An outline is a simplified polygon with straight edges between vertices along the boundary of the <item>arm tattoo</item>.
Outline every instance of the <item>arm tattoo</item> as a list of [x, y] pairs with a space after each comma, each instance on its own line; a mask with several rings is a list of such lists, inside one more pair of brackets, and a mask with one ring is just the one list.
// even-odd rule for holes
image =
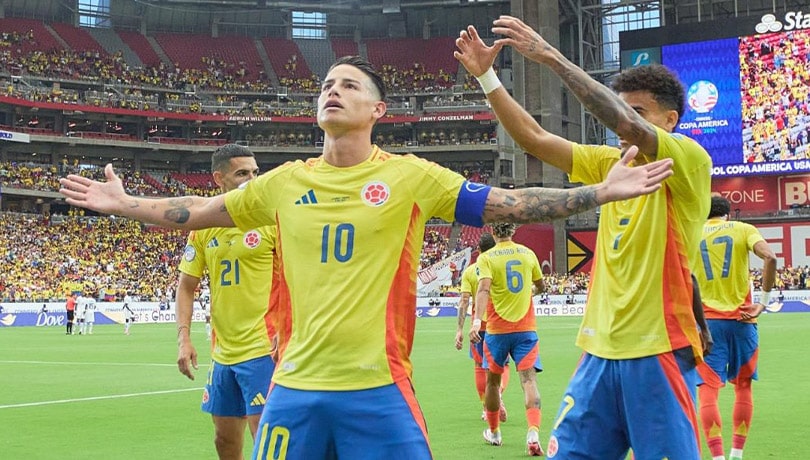
[[169, 205], [171, 208], [165, 211], [164, 215], [165, 219], [174, 223], [183, 224], [189, 220], [190, 216], [190, 212], [188, 208], [192, 203], [192, 198], [177, 198], [169, 201]]
[[534, 52], [536, 49], [540, 41], [540, 38], [538, 34], [536, 34], [531, 38], [533, 38], [528, 48], [529, 53], [530, 52]]
[[520, 223], [546, 222], [576, 214], [595, 207], [599, 204], [596, 199], [596, 189], [592, 186], [585, 186], [569, 189], [559, 189], [531, 188], [516, 190], [493, 189], [489, 196], [485, 207], [484, 220], [490, 222], [504, 221]]
[[[585, 108], [589, 111], [603, 124], [630, 142], [638, 145], [646, 139], [657, 139], [654, 128], [648, 122], [644, 121], [640, 115], [609, 88], [593, 79], [581, 69], [568, 61], [558, 62], [552, 65], [553, 70], [558, 74], [564, 83], [575, 95]], [[643, 155], [650, 160], [655, 160], [654, 155], [647, 153]]]
[[629, 126], [625, 125], [628, 120], [627, 107], [610, 89], [588, 76], [580, 69], [567, 66], [561, 69], [560, 77], [563, 81], [581, 102], [598, 120], [616, 133], [626, 133]]

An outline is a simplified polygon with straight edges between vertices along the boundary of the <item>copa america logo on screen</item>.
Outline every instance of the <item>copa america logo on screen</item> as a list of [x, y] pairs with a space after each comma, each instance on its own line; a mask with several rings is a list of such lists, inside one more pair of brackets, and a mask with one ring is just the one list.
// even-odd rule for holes
[[712, 82], [705, 80], [701, 80], [692, 84], [687, 91], [687, 101], [690, 108], [697, 113], [708, 113], [715, 107], [718, 101], [719, 93], [717, 88]]

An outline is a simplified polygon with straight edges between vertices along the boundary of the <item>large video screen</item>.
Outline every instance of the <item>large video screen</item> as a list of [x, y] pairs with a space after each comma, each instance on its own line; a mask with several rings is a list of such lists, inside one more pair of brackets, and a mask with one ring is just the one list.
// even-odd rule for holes
[[623, 67], [659, 61], [677, 73], [687, 92], [686, 109], [676, 130], [697, 140], [713, 156], [713, 176], [729, 176], [775, 174], [783, 175], [810, 171], [810, 29], [793, 28], [789, 30], [773, 15], [764, 15], [755, 28], [764, 33], [671, 44], [642, 48], [623, 52]]

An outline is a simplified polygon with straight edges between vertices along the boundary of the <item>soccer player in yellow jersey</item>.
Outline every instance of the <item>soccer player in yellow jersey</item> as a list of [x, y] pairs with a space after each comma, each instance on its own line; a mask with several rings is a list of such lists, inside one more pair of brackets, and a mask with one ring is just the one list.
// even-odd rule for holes
[[[711, 159], [705, 150], [694, 141], [673, 132], [684, 109], [684, 87], [670, 71], [659, 64], [628, 69], [614, 79], [612, 91], [572, 63], [522, 21], [509, 15], [495, 19], [492, 31], [503, 36], [488, 47], [471, 25], [458, 36], [456, 57], [472, 75], [477, 77], [502, 126], [527, 153], [569, 174], [572, 181], [591, 184], [603, 181], [611, 167], [624, 160], [630, 145], [639, 147], [636, 166], [667, 158], [672, 160], [674, 173], [658, 191], [645, 196], [602, 205], [586, 309], [576, 342], [584, 352], [563, 399], [546, 452], [548, 457], [609, 460], [624, 459], [631, 446], [638, 459], [695, 459], [699, 457], [699, 433], [695, 403], [696, 365], [702, 358], [702, 345], [692, 308], [693, 284], [690, 272], [699, 261], [698, 243], [709, 205]], [[553, 70], [591, 113], [620, 137], [621, 147], [579, 145], [547, 131], [506, 92], [491, 67], [503, 46], [510, 46], [527, 58]]]
[[[489, 428], [484, 431], [484, 439], [490, 444], [500, 446], [503, 441], [499, 427], [498, 406], [500, 399], [499, 388], [506, 361], [510, 356], [515, 361], [524, 395], [528, 431], [526, 440], [528, 455], [533, 456], [543, 456], [543, 451], [539, 443], [540, 409], [540, 396], [536, 380], [536, 373], [542, 371], [532, 296], [544, 290], [540, 265], [535, 253], [528, 248], [511, 240], [515, 230], [515, 224], [499, 222], [491, 224], [497, 243], [493, 249], [481, 255], [476, 263], [478, 283], [475, 305], [486, 305], [488, 322], [487, 333], [484, 339], [484, 351], [488, 367], [485, 400]], [[484, 314], [477, 308], [470, 332], [472, 342], [478, 342], [482, 340], [479, 334]]]
[[[458, 307], [458, 318], [455, 339], [456, 349], [461, 350], [464, 338], [464, 326], [469, 305], [473, 305], [472, 315], [475, 316], [475, 305], [474, 298], [477, 292], [478, 282], [475, 262], [466, 267], [462, 274], [460, 291], [461, 295]], [[474, 363], [474, 379], [477, 392], [483, 405], [487, 379], [486, 362], [483, 357], [483, 341], [474, 342], [470, 341], [470, 355]], [[492, 233], [482, 233], [479, 239], [479, 256], [496, 245]], [[482, 307], [483, 316], [479, 335], [482, 339], [486, 333], [486, 306]], [[509, 376], [508, 368], [503, 373], [499, 394], [506, 390]], [[501, 398], [499, 410], [499, 417], [501, 422], [505, 422], [507, 418], [507, 412]], [[482, 415], [482, 420], [486, 420], [486, 409]]]
[[181, 229], [236, 226], [246, 229], [277, 225], [273, 289], [279, 358], [254, 446], [254, 458], [321, 459], [431, 459], [425, 423], [412, 386], [411, 352], [416, 318], [415, 284], [425, 225], [432, 216], [476, 226], [495, 221], [539, 222], [567, 216], [605, 203], [655, 192], [672, 172], [671, 159], [630, 168], [637, 149], [633, 148], [598, 184], [570, 189], [504, 189], [468, 182], [458, 173], [411, 155], [394, 155], [381, 150], [371, 142], [372, 127], [386, 112], [384, 80], [366, 60], [356, 56], [340, 57], [324, 78], [318, 100], [317, 120], [325, 135], [322, 157], [287, 163], [249, 181], [245, 187], [217, 196], [149, 199], [127, 195], [110, 164], [105, 169], [106, 183], [72, 174], [60, 180], [68, 204]]
[[[265, 226], [245, 231], [235, 228], [212, 228], [191, 232], [179, 267], [180, 273], [176, 298], [178, 345], [179, 349], [177, 362], [180, 372], [194, 380], [192, 368], [197, 368], [197, 352], [190, 338], [190, 331], [195, 291], [205, 273], [209, 276], [211, 301], [206, 314], [210, 312], [212, 324], [211, 341], [212, 359], [202, 400], [202, 410], [211, 414], [215, 429], [215, 446], [220, 459], [242, 459], [245, 425], [255, 438], [274, 366], [271, 356], [271, 340], [274, 333], [269, 312], [270, 293], [273, 265], [274, 226]], [[245, 147], [228, 143], [212, 153], [211, 164], [213, 179], [223, 192], [233, 190], [255, 177], [259, 173], [254, 154]]]
[[[708, 325], [715, 342], [712, 352], [706, 356], [705, 363], [698, 367], [702, 383], [699, 387], [699, 396], [701, 423], [713, 460], [726, 460], [721, 430], [722, 420], [718, 406], [718, 393], [727, 380], [734, 384], [735, 396], [732, 418], [733, 434], [730, 460], [742, 460], [743, 448], [749, 432], [753, 413], [752, 380], [758, 378], [757, 371], [759, 345], [758, 341], [757, 318], [768, 304], [776, 276], [776, 257], [758, 230], [750, 224], [728, 220], [730, 205], [727, 199], [721, 196], [711, 196], [711, 207], [700, 244], [702, 263], [698, 264], [696, 272]], [[762, 281], [762, 295], [757, 303], [753, 302], [749, 274], [749, 251], [763, 260]]]

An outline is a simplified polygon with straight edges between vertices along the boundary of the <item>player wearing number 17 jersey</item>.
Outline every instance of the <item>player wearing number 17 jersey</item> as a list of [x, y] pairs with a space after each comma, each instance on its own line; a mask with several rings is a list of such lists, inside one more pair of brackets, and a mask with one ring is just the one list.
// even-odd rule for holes
[[[702, 382], [699, 389], [701, 423], [713, 460], [725, 460], [722, 433], [722, 419], [718, 406], [719, 390], [729, 381], [734, 384], [735, 398], [732, 418], [733, 432], [731, 460], [742, 459], [743, 448], [749, 432], [753, 413], [752, 380], [758, 378], [757, 368], [759, 348], [757, 318], [767, 305], [776, 275], [776, 257], [758, 230], [750, 224], [728, 220], [730, 205], [727, 199], [721, 196], [712, 196], [711, 207], [700, 244], [702, 260], [695, 272], [700, 288], [706, 319], [715, 342], [713, 349], [699, 369]], [[753, 303], [749, 273], [749, 251], [763, 260], [762, 295], [759, 303]]]

